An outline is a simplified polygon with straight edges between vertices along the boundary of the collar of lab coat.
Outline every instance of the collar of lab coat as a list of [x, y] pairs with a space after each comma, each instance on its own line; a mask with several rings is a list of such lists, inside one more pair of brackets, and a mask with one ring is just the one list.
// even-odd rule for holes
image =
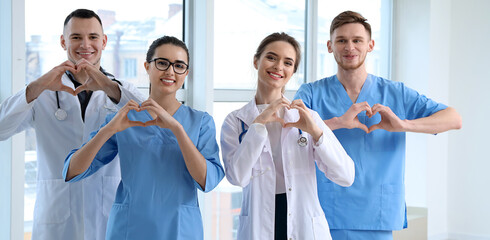
[[[259, 115], [258, 109], [256, 103], [255, 97], [243, 107], [239, 109], [236, 115], [237, 118], [242, 121], [248, 126], [250, 126], [258, 115]], [[298, 120], [299, 116], [298, 111], [295, 109], [290, 109], [292, 110], [285, 109], [284, 117], [284, 121], [287, 123], [290, 122], [294, 122]], [[288, 101], [290, 100], [286, 98]], [[284, 94], [283, 97], [285, 97]]]

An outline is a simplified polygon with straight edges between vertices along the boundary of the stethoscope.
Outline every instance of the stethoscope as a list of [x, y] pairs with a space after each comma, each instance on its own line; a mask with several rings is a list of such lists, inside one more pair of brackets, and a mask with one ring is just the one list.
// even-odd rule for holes
[[[308, 142], [306, 137], [303, 134], [303, 133], [301, 129], [298, 129], [299, 133], [299, 140], [298, 138], [297, 142], [300, 147], [306, 147]], [[248, 129], [245, 129], [245, 125], [243, 121], [241, 120], [240, 119], [242, 130], [242, 131], [239, 135], [239, 143], [243, 142], [242, 141], [243, 136], [247, 133]]]
[[62, 109], [61, 110], [60, 104], [58, 91], [56, 91], [55, 94], [56, 94], [57, 108], [57, 109], [54, 114], [57, 120], [62, 121], [66, 119], [67, 115], [66, 111]]

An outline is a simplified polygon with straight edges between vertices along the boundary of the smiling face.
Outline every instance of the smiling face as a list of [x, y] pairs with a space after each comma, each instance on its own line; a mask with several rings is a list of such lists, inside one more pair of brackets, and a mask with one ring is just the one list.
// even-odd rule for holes
[[331, 37], [327, 44], [329, 52], [334, 54], [334, 57], [339, 67], [345, 70], [355, 70], [363, 66], [367, 53], [372, 51], [374, 47], [374, 41], [370, 39], [369, 34], [363, 25], [358, 23], [349, 23], [335, 29]]
[[64, 29], [64, 32], [60, 39], [62, 47], [67, 51], [68, 58], [71, 62], [76, 63], [83, 58], [87, 60], [98, 67], [100, 67], [100, 59], [107, 42], [107, 36], [103, 34], [102, 26], [95, 17], [86, 19], [74, 17], [69, 20]]
[[[185, 79], [189, 72], [188, 70], [183, 74], [176, 74], [172, 65], [167, 70], [163, 71], [159, 70], [154, 64], [158, 64], [158, 61], [153, 61], [149, 63], [145, 61], [145, 67], [150, 79], [151, 87], [151, 94], [166, 94], [164, 95], [172, 94], [176, 94], [177, 90], [181, 88], [184, 83]], [[170, 62], [175, 63], [183, 63], [188, 64], [187, 60], [188, 58], [186, 51], [182, 48], [178, 46], [171, 44], [164, 44], [157, 47], [153, 56], [152, 59], [158, 58], [162, 58], [166, 59]]]
[[258, 71], [258, 88], [263, 89], [263, 88], [272, 90], [275, 89], [282, 89], [287, 83], [294, 73], [294, 68], [296, 60], [296, 52], [294, 48], [290, 43], [283, 41], [276, 41], [268, 44], [263, 52], [258, 59], [254, 58], [254, 66]]

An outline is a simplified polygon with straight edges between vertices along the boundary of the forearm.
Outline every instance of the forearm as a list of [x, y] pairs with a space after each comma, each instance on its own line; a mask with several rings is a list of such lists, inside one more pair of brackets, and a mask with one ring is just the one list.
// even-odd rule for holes
[[190, 174], [196, 182], [200, 185], [203, 190], [205, 190], [207, 169], [206, 160], [202, 155], [188, 136], [183, 127], [179, 124], [176, 128], [172, 130], [177, 139], [180, 148], [187, 168]]
[[335, 117], [330, 119], [324, 120], [325, 123], [332, 131], [338, 129], [346, 127], [344, 126], [343, 126], [341, 121], [339, 117]]
[[107, 95], [110, 98], [116, 101], [116, 104], [120, 102], [121, 98], [121, 91], [118, 83], [114, 81], [110, 81], [104, 88], [103, 90]]
[[33, 81], [27, 86], [26, 91], [26, 102], [29, 103], [38, 98], [41, 93], [46, 89], [40, 85], [37, 81]]
[[460, 129], [462, 126], [462, 120], [460, 114], [453, 108], [449, 107], [445, 109], [440, 111], [439, 111], [428, 117], [411, 120], [404, 120], [406, 132], [413, 132], [434, 134], [443, 132], [454, 129]]
[[106, 127], [101, 128], [97, 134], [88, 142], [84, 146], [74, 153], [70, 161], [70, 165], [69, 165], [66, 177], [67, 181], [80, 174], [87, 170], [91, 164], [96, 155], [102, 147], [107, 140], [115, 133]]

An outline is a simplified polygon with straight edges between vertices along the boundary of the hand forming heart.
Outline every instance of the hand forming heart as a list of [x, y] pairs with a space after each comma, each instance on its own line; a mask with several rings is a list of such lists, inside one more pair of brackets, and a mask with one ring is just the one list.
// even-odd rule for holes
[[76, 71], [78, 72], [83, 71], [87, 74], [88, 78], [79, 86], [75, 90], [75, 95], [81, 92], [86, 90], [95, 91], [100, 90], [104, 90], [104, 86], [112, 83], [112, 81], [94, 65], [85, 59], [80, 59], [76, 64]]
[[[341, 122], [341, 128], [349, 128], [347, 129], [359, 128], [363, 130], [367, 133], [371, 132], [378, 129], [382, 129], [393, 132], [398, 131], [402, 131], [404, 128], [403, 121], [398, 118], [392, 111], [389, 107], [380, 104], [376, 104], [372, 107], [366, 102], [353, 104], [339, 119], [340, 124]], [[366, 115], [371, 118], [373, 116], [378, 113], [381, 115], [381, 120], [379, 123], [375, 124], [368, 128], [365, 124], [362, 124], [359, 120], [357, 116], [361, 111], [366, 111]]]

